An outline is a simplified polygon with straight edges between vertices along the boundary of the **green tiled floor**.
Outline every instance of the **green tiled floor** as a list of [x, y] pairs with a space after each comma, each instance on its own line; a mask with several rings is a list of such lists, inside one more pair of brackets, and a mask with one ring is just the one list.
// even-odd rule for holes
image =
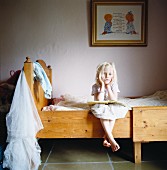
[[133, 144], [131, 140], [127, 139], [117, 139], [118, 143], [120, 144], [121, 148], [118, 152], [114, 153], [108, 148], [104, 148], [102, 145], [102, 139], [41, 139], [39, 141], [42, 151], [41, 155], [42, 163], [39, 170], [167, 170], [167, 142], [158, 142], [146, 143], [142, 144], [142, 164], [133, 164]]

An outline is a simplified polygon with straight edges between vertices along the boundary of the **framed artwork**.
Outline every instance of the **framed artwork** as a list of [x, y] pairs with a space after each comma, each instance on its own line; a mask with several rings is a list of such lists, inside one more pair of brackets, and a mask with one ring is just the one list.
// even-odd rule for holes
[[92, 36], [91, 45], [94, 46], [147, 46], [147, 0], [92, 0], [91, 9], [92, 15], [91, 26]]

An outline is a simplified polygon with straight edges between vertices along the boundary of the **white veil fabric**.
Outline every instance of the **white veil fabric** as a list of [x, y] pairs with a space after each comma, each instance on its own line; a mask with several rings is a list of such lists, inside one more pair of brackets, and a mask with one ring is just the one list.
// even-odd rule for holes
[[37, 141], [36, 136], [37, 132], [42, 129], [43, 129], [43, 126], [41, 121], [30, 90], [26, 80], [25, 74], [23, 70], [22, 70], [19, 77], [14, 94], [11, 107], [9, 113], [8, 112], [6, 119], [7, 133], [7, 142], [8, 144], [4, 153], [3, 168], [8, 168], [11, 170], [37, 170], [39, 166], [41, 163], [40, 152], [41, 154], [41, 149]]

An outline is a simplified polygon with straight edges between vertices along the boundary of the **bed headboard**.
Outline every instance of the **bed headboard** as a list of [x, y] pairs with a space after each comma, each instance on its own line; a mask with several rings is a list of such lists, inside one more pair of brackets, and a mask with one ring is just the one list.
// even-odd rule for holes
[[[39, 82], [34, 80], [33, 71], [33, 63], [30, 58], [31, 57], [26, 57], [26, 61], [24, 63], [24, 71], [27, 81], [28, 84], [30, 88], [30, 90], [33, 96], [37, 109], [40, 110], [45, 106], [48, 105], [49, 101], [49, 100], [44, 97], [44, 92]], [[51, 66], [46, 66], [46, 63], [42, 60], [37, 60], [41, 66], [42, 66], [46, 73], [52, 85], [52, 71]]]

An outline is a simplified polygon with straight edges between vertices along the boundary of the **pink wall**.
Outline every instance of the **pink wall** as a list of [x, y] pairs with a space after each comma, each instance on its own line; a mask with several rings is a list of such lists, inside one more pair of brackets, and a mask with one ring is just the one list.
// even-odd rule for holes
[[121, 92], [120, 96], [137, 96], [149, 94], [155, 92], [156, 90], [167, 89], [167, 58], [166, 54], [167, 44], [167, 24], [166, 20], [167, 16], [167, 0], [149, 0], [148, 7], [148, 47], [90, 47], [89, 43], [90, 37], [90, 1], [82, 0], [34, 0], [14, 0], [0, 1], [0, 17], [1, 22], [0, 35], [0, 80], [3, 81], [9, 77], [9, 72], [12, 68], [14, 70], [21, 69], [26, 56], [30, 56], [33, 61], [40, 58], [46, 60], [48, 65], [52, 65], [53, 73], [53, 95], [57, 96], [68, 93], [77, 96], [89, 96], [91, 92], [91, 86], [94, 82], [95, 72], [96, 66], [103, 61], [113, 61], [115, 62], [118, 74], [119, 86]]

